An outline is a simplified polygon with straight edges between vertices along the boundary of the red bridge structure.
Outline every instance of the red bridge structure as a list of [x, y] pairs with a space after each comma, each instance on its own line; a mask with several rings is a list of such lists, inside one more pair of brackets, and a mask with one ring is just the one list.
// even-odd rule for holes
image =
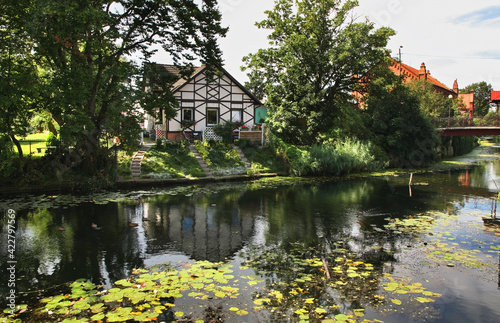
[[439, 134], [442, 136], [500, 136], [500, 118], [497, 114], [497, 116], [487, 118], [483, 117], [470, 117], [466, 116], [436, 119], [433, 123], [438, 127]]

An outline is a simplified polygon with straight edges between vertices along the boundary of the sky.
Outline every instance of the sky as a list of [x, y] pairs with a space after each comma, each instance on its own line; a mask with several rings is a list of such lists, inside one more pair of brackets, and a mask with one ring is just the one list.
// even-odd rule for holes
[[[432, 76], [451, 88], [456, 78], [460, 89], [472, 83], [484, 81], [492, 85], [495, 90], [500, 90], [500, 2], [496, 0], [478, 0], [472, 1], [454, 0], [359, 0], [359, 4], [354, 13], [362, 21], [365, 17], [377, 27], [388, 26], [396, 31], [396, 35], [390, 39], [387, 48], [392, 51], [392, 56], [397, 57], [401, 45], [402, 62], [419, 70], [421, 62], [425, 63]], [[241, 71], [243, 57], [268, 46], [268, 30], [259, 30], [254, 23], [266, 19], [265, 10], [272, 10], [275, 0], [218, 0], [223, 17], [222, 24], [230, 28], [226, 37], [220, 40], [226, 70], [242, 84], [247, 80], [246, 73]], [[153, 58], [159, 63], [168, 63], [168, 60], [159, 53]]]

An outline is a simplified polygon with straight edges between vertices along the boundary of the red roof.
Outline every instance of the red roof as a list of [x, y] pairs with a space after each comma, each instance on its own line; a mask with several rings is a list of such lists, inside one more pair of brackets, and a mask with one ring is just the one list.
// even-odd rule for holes
[[[407, 76], [408, 82], [415, 79], [420, 80], [420, 75], [419, 77], [421, 71], [417, 69], [403, 63], [400, 63], [395, 60], [393, 60], [390, 68], [395, 74], [399, 74], [399, 68], [401, 64], [401, 74]], [[441, 88], [447, 91], [454, 92], [454, 91], [430, 75], [430, 71], [426, 70], [423, 62], [421, 68], [424, 67], [426, 76], [426, 80], [430, 82], [436, 86]]]
[[496, 101], [500, 101], [500, 91], [492, 91], [491, 94], [491, 102]]

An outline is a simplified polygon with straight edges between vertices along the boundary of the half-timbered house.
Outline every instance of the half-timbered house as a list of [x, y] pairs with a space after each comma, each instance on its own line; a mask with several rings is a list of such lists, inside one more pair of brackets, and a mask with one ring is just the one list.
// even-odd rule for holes
[[185, 134], [193, 138], [203, 139], [210, 139], [216, 135], [210, 130], [214, 126], [228, 121], [241, 122], [247, 126], [251, 126], [262, 123], [261, 112], [265, 109], [262, 103], [224, 69], [220, 68], [221, 74], [208, 77], [206, 65], [195, 68], [193, 73], [188, 77], [184, 78], [180, 75], [178, 67], [170, 65], [161, 65], [170, 73], [178, 76], [178, 80], [170, 87], [179, 105], [174, 118], [166, 119], [163, 111], [159, 111], [159, 115], [156, 119], [151, 116], [147, 117], [146, 126], [147, 130], [151, 131], [156, 138], [164, 138], [170, 140], [179, 139], [183, 128]]

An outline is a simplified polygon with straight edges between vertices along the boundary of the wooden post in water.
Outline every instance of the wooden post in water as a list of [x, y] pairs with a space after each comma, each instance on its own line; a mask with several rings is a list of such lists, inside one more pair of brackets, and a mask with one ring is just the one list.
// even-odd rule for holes
[[412, 191], [411, 184], [412, 186], [413, 173], [411, 173], [409, 183], [409, 196], [412, 197]]

